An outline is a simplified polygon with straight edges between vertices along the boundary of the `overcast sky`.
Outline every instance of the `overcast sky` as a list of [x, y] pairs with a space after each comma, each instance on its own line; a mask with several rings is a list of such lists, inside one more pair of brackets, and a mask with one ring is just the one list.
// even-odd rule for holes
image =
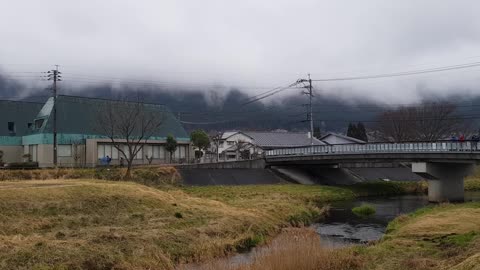
[[[76, 1], [0, 0], [0, 69], [9, 74], [20, 71], [44, 71], [58, 63], [64, 73], [65, 83], [80, 84], [83, 80], [92, 83], [102, 79], [94, 76], [152, 80], [173, 85], [179, 83], [195, 86], [210, 84], [240, 87], [252, 93], [266, 91], [270, 87], [286, 85], [311, 72], [313, 79], [394, 72], [480, 61], [480, 2], [459, 0], [347, 1], [312, 1], [250, 0], [234, 1], [130, 0], [86, 0]], [[421, 93], [444, 94], [468, 94], [480, 90], [480, 67], [426, 75], [377, 80], [319, 83], [314, 86], [319, 93], [357, 98], [369, 97], [386, 102], [408, 102], [417, 99]]]

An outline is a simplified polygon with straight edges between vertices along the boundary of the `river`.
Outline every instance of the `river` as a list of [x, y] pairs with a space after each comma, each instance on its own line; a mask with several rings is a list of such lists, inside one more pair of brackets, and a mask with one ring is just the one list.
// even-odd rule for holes
[[[401, 195], [403, 196], [379, 197], [370, 197], [360, 198], [353, 201], [348, 201], [336, 202], [332, 204], [329, 214], [323, 222], [312, 225], [320, 236], [322, 240], [322, 244], [331, 247], [341, 247], [346, 245], [366, 243], [374, 240], [378, 240], [384, 235], [388, 223], [401, 214], [406, 214], [414, 211], [419, 208], [429, 205], [427, 196], [409, 195]], [[363, 204], [367, 204], [371, 205], [376, 209], [376, 213], [368, 217], [359, 217], [352, 213], [351, 209]], [[465, 192], [466, 201], [480, 201], [480, 192]]]
[[[379, 240], [385, 233], [388, 223], [401, 214], [406, 214], [428, 205], [433, 204], [428, 202], [427, 196], [417, 195], [403, 195], [399, 196], [377, 197], [363, 197], [350, 201], [341, 201], [332, 203], [329, 213], [322, 222], [311, 225], [320, 236], [322, 245], [331, 248], [336, 248], [350, 245], [366, 243], [370, 241]], [[228, 258], [220, 259], [226, 261], [230, 265], [236, 265], [251, 262], [255, 253], [255, 249], [248, 252], [237, 254]], [[376, 213], [367, 217], [359, 217], [353, 214], [351, 209], [362, 204], [367, 204], [371, 205], [376, 209]], [[480, 201], [480, 192], [465, 192], [465, 201]], [[190, 265], [187, 269], [202, 269], [201, 265]], [[258, 248], [262, 250], [268, 249], [268, 246]]]

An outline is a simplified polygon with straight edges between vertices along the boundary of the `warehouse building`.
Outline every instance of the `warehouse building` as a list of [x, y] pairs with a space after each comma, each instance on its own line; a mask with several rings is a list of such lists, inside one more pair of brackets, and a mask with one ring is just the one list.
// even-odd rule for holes
[[[107, 156], [112, 159], [111, 165], [121, 164], [122, 155], [113, 145], [110, 139], [102, 133], [99, 127], [99, 119], [109, 106], [129, 106], [129, 102], [102, 99], [60, 95], [57, 99], [57, 158], [59, 166], [68, 167], [92, 167], [100, 164], [100, 159]], [[3, 162], [7, 163], [24, 161], [28, 159], [38, 163], [40, 167], [53, 167], [53, 98], [50, 98], [45, 104], [11, 101], [0, 101], [0, 145], [0, 150], [4, 153]], [[178, 146], [173, 156], [173, 162], [189, 162], [191, 155], [190, 138], [180, 123], [165, 106], [156, 104], [140, 103], [145, 109], [161, 117], [161, 126], [150, 133], [148, 141], [142, 141], [144, 147], [135, 157], [134, 164], [150, 164], [160, 164], [170, 162], [170, 157], [165, 148], [166, 136], [171, 135], [177, 140]], [[124, 138], [115, 138], [116, 142], [124, 142]], [[126, 147], [125, 143], [122, 147]]]

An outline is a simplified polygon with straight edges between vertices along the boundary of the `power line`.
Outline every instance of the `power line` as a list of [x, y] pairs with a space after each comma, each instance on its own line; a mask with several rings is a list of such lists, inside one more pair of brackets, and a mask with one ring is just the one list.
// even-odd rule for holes
[[403, 72], [389, 73], [369, 75], [358, 76], [342, 77], [333, 78], [319, 79], [312, 80], [312, 81], [319, 82], [342, 81], [356, 80], [371, 79], [384, 78], [393, 77], [406, 76], [430, 73], [440, 72], [460, 69], [464, 69], [476, 67], [480, 66], [480, 62], [471, 62], [473, 63], [468, 63], [449, 66], [438, 67], [434, 68], [418, 70], [407, 71]]
[[[407, 122], [417, 122], [431, 120], [438, 120], [442, 121], [455, 120], [471, 120], [480, 119], [480, 115], [476, 114], [477, 115], [460, 115], [452, 117], [447, 118], [429, 117], [420, 117], [416, 119], [388, 119], [392, 121]], [[381, 120], [361, 119], [321, 119], [314, 121], [317, 122], [357, 122], [374, 123], [385, 122]]]
[[[248, 100], [242, 104], [244, 106], [261, 100], [276, 94], [293, 87], [299, 83], [300, 82], [296, 82], [284, 87], [282, 87], [277, 90], [273, 89], [265, 92], [259, 95], [256, 96], [258, 97], [250, 100]], [[271, 91], [274, 90], [273, 92]], [[278, 88], [277, 86], [276, 88]]]

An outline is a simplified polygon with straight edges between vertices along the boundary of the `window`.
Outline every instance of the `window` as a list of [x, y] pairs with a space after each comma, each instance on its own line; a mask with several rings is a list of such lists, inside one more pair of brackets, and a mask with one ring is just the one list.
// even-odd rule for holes
[[155, 159], [159, 159], [160, 157], [160, 150], [161, 152], [160, 146], [156, 145], [154, 145], [153, 147], [152, 145], [153, 151], [153, 158]]
[[131, 156], [130, 155], [129, 149], [127, 145], [123, 145], [123, 150], [125, 154], [125, 156], [127, 159]]
[[[145, 153], [149, 158], [153, 156], [153, 159], [164, 159], [165, 157], [165, 151], [163, 146], [157, 145], [148, 145], [144, 146], [143, 150]], [[137, 154], [137, 159], [141, 159], [138, 156]]]
[[147, 150], [152, 152], [153, 153], [147, 152], [149, 156], [149, 158], [152, 154], [154, 159], [164, 159], [165, 155], [164, 151], [165, 151], [163, 146], [157, 145], [151, 145], [150, 148], [151, 146], [150, 150], [148, 147], [144, 148], [146, 152]]
[[44, 119], [39, 119], [35, 120], [35, 127], [36, 129], [40, 129], [42, 126], [44, 122]]
[[58, 156], [61, 157], [71, 157], [72, 155], [72, 145], [58, 145]]
[[[126, 145], [120, 145], [121, 149], [122, 149], [126, 156], [126, 158], [114, 145], [110, 144], [98, 144], [97, 147], [98, 159], [108, 156], [112, 159], [128, 158], [129, 157], [129, 153], [128, 146]], [[143, 151], [141, 148], [137, 154], [136, 153], [135, 159], [139, 160], [143, 159]], [[145, 153], [149, 153], [148, 150], [150, 146], [144, 146]]]
[[165, 159], [165, 155], [166, 157], [165, 153], [166, 151], [164, 146], [158, 146], [159, 158], [160, 159]]
[[[112, 147], [112, 152], [110, 157], [113, 159], [119, 159], [119, 153], [118, 149], [113, 146]], [[121, 153], [120, 155], [122, 155]]]
[[227, 141], [227, 145], [230, 146], [234, 145], [236, 143], [233, 141]]
[[98, 159], [105, 157], [105, 145], [103, 144], [98, 144], [97, 147], [97, 158], [100, 158]]
[[105, 148], [105, 156], [109, 156], [111, 159], [112, 155], [112, 147], [113, 149], [112, 145], [108, 145], [110, 144], [104, 146]]
[[186, 150], [185, 146], [179, 146], [179, 158], [184, 158], [186, 157], [185, 153], [186, 155]]
[[8, 122], [8, 129], [9, 133], [14, 133], [16, 132], [15, 127], [15, 123], [13, 122]]
[[97, 156], [99, 159], [104, 157], [108, 156], [112, 159], [119, 159], [119, 152], [117, 148], [111, 144], [98, 144], [97, 147], [97, 151], [98, 155]]
[[[143, 158], [143, 149], [139, 149], [139, 150], [136, 155], [135, 158], [135, 159], [140, 160], [144, 159]], [[140, 147], [139, 145], [138, 147]]]
[[153, 150], [154, 146], [152, 145], [146, 145], [145, 147], [144, 145], [145, 155], [149, 157], [149, 158], [153, 156]]

